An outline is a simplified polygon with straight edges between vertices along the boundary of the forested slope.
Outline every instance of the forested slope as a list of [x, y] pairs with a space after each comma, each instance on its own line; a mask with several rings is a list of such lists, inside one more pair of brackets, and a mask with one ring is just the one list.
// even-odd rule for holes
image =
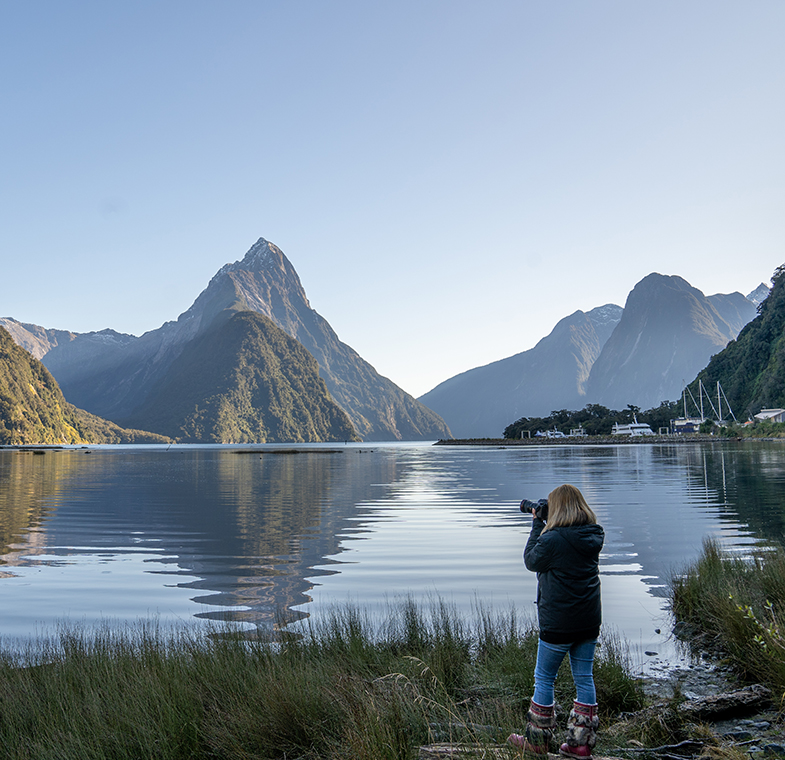
[[135, 427], [147, 427], [185, 442], [302, 442], [358, 439], [348, 415], [333, 401], [320, 375], [317, 362], [305, 348], [262, 314], [247, 311], [219, 318], [211, 329], [188, 344], [137, 412], [122, 422]]
[[712, 358], [707, 366], [689, 386], [693, 394], [697, 399], [699, 379], [712, 393], [718, 380], [737, 418], [742, 419], [757, 413], [761, 408], [785, 408], [785, 265], [781, 265], [775, 272], [772, 278], [773, 286], [768, 296], [758, 307], [758, 316], [744, 327], [736, 339]]
[[7, 330], [0, 326], [0, 445], [166, 442], [169, 438], [137, 430], [126, 430], [115, 424], [77, 408], [66, 401], [55, 379], [41, 362], [16, 344]]

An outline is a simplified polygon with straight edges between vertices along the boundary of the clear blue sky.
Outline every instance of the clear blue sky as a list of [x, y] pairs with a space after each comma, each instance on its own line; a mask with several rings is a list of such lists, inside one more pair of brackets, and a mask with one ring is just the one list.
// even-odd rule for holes
[[461, 371], [529, 349], [567, 313], [625, 299], [634, 284], [651, 271], [680, 275], [706, 293], [752, 290], [785, 260], [785, 4], [780, 0], [631, 2], [624, 0], [321, 2], [84, 1], [0, 1], [0, 254], [0, 316], [79, 332], [107, 328], [141, 335], [184, 312], [222, 264], [240, 259], [260, 236], [280, 246], [298, 271], [314, 308], [376, 369], [416, 396]]

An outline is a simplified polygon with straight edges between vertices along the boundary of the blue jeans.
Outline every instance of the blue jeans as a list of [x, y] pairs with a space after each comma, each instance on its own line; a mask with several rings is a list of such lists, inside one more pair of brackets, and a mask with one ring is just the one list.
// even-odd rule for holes
[[537, 659], [535, 670], [535, 687], [533, 701], [539, 705], [548, 706], [554, 704], [554, 685], [559, 668], [565, 656], [569, 653], [571, 670], [577, 693], [576, 701], [590, 705], [596, 704], [596, 692], [593, 677], [593, 662], [597, 639], [592, 639], [568, 644], [552, 644], [539, 640]]

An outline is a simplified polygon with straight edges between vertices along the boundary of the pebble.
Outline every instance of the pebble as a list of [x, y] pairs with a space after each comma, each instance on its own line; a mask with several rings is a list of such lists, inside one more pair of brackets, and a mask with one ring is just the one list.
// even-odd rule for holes
[[771, 723], [768, 721], [757, 721], [749, 719], [743, 719], [738, 721], [738, 727], [744, 727], [756, 730], [763, 731], [767, 730], [771, 727]]
[[686, 698], [692, 699], [732, 690], [738, 687], [728, 669], [703, 659], [675, 666], [668, 663], [663, 663], [654, 668], [643, 678], [644, 690], [647, 695], [656, 699], [667, 699], [672, 697], [677, 687]]

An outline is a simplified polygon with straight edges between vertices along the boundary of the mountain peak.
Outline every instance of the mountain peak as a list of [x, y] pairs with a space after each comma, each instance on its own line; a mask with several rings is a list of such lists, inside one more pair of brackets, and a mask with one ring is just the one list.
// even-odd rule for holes
[[646, 276], [635, 285], [630, 295], [634, 293], [638, 295], [645, 292], [647, 295], [652, 292], [662, 292], [666, 290], [672, 291], [687, 292], [695, 295], [704, 296], [702, 292], [693, 286], [683, 278], [677, 275], [665, 275], [654, 272]]
[[724, 348], [753, 315], [754, 307], [740, 294], [721, 295], [708, 297], [680, 276], [652, 273], [637, 283], [629, 295], [619, 323], [591, 369], [586, 394], [592, 402], [619, 409], [631, 403], [645, 408], [654, 407], [662, 401], [678, 398], [685, 378], [694, 376], [713, 354]]
[[235, 269], [262, 270], [273, 266], [276, 262], [280, 263], [285, 258], [283, 253], [280, 248], [260, 236], [258, 241], [251, 247], [242, 260], [234, 265]]
[[597, 307], [586, 312], [586, 316], [595, 326], [611, 324], [615, 326], [619, 321], [623, 312], [623, 308], [615, 304], [608, 304]]
[[226, 264], [218, 270], [217, 276], [230, 272], [243, 271], [263, 271], [272, 268], [277, 262], [280, 266], [285, 260], [283, 252], [274, 244], [261, 237], [258, 241], [250, 248], [242, 260]]
[[762, 282], [750, 293], [745, 297], [757, 306], [765, 300], [769, 296], [770, 289], [766, 284]]

